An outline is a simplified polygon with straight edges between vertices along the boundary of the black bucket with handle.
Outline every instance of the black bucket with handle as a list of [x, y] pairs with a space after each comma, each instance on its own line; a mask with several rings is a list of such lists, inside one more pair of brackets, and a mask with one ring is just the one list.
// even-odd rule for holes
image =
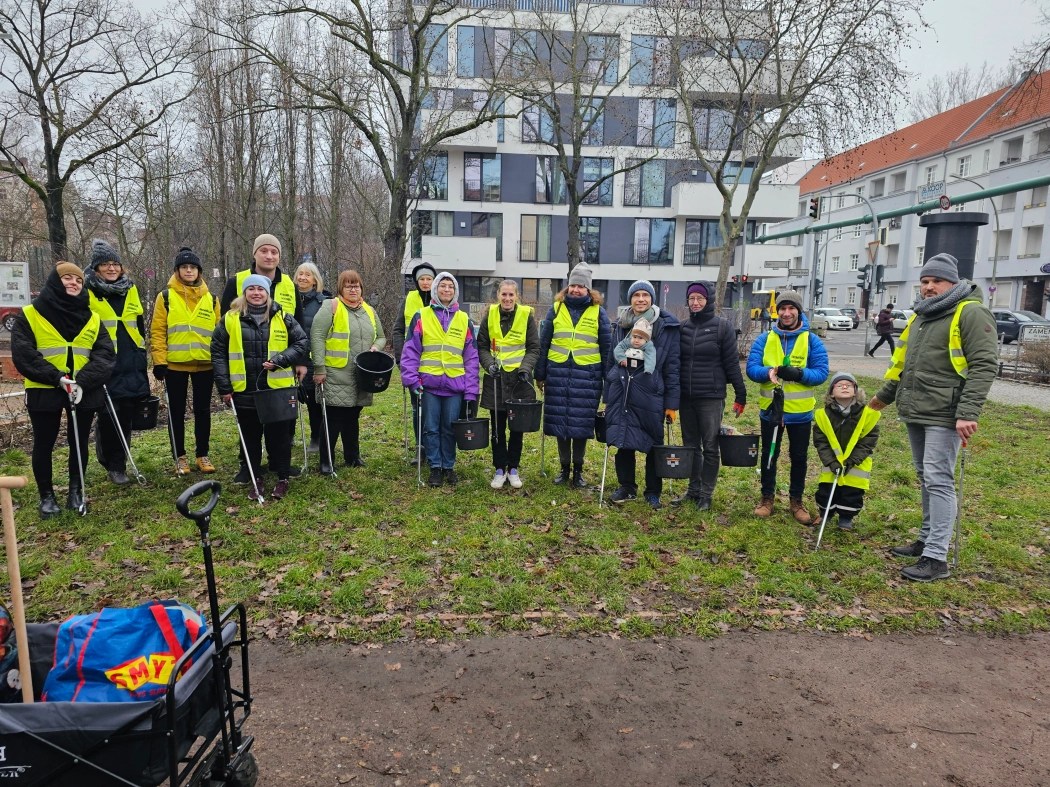
[[744, 435], [728, 434], [721, 434], [718, 439], [721, 462], [723, 466], [738, 467], [753, 467], [757, 464], [759, 452], [759, 435], [755, 434]]
[[297, 416], [298, 396], [298, 388], [293, 387], [256, 390], [253, 397], [258, 418], [260, 423], [265, 424], [294, 420]]
[[160, 398], [155, 396], [149, 396], [135, 402], [134, 408], [132, 412], [132, 417], [131, 428], [136, 431], [141, 431], [156, 428], [158, 421]]
[[513, 400], [505, 404], [509, 429], [514, 432], [527, 433], [539, 431], [542, 421], [542, 401], [534, 400], [530, 401], [522, 400]]
[[487, 419], [475, 418], [453, 420], [452, 426], [458, 449], [466, 451], [484, 449], [488, 447], [489, 437], [489, 423]]
[[378, 393], [386, 390], [390, 383], [394, 362], [393, 357], [383, 352], [377, 351], [368, 351], [357, 354], [355, 361], [355, 372], [358, 389], [363, 393]]

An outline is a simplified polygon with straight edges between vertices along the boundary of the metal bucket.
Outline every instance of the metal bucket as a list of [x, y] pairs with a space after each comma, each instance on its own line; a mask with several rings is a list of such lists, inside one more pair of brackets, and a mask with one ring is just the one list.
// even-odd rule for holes
[[379, 351], [367, 351], [357, 355], [355, 361], [355, 372], [358, 389], [363, 393], [377, 393], [386, 390], [389, 385], [394, 364], [394, 357]]
[[542, 401], [513, 400], [505, 404], [509, 428], [512, 432], [529, 433], [539, 431], [542, 420]]
[[694, 447], [661, 445], [651, 449], [655, 462], [655, 470], [657, 477], [665, 479], [685, 479], [690, 478], [696, 451]]
[[721, 461], [721, 465], [735, 467], [753, 467], [757, 464], [759, 452], [759, 435], [720, 435], [718, 439]]
[[257, 415], [260, 423], [265, 424], [294, 420], [297, 414], [298, 396], [297, 388], [293, 387], [257, 390], [253, 395]]
[[466, 451], [483, 449], [488, 447], [489, 437], [489, 423], [487, 419], [473, 418], [453, 420], [452, 426], [458, 449]]
[[131, 428], [136, 431], [148, 430], [156, 427], [158, 423], [158, 418], [160, 399], [155, 396], [150, 396], [136, 402], [132, 414]]

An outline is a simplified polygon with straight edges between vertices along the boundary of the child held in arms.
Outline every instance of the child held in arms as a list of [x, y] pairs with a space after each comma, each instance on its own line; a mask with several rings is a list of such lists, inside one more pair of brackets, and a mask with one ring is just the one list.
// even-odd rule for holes
[[656, 348], [651, 340], [652, 328], [651, 324], [643, 318], [638, 320], [632, 327], [630, 334], [617, 344], [614, 350], [614, 357], [620, 366], [635, 368], [641, 364], [644, 368], [645, 373], [651, 373], [655, 370], [656, 360]]

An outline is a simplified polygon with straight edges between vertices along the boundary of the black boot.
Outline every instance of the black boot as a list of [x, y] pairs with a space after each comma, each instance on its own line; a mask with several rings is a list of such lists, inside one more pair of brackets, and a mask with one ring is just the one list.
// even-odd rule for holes
[[568, 483], [570, 479], [570, 466], [564, 463], [561, 467], [560, 473], [554, 478], [553, 483], [559, 485]]
[[82, 513], [86, 513], [87, 509], [85, 499], [82, 491], [80, 487], [71, 485], [67, 497], [67, 509]]
[[40, 515], [42, 519], [51, 518], [61, 514], [61, 509], [53, 491], [42, 495], [39, 510]]
[[573, 468], [571, 487], [578, 489], [587, 489], [588, 485], [584, 479], [582, 473], [582, 467], [578, 465]]
[[320, 474], [327, 476], [331, 476], [335, 474], [335, 472], [332, 464], [326, 457], [320, 461]]

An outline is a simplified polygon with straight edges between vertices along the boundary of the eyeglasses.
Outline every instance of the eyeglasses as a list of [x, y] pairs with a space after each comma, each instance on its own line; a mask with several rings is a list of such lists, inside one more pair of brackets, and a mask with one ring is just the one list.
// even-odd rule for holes
[[121, 263], [113, 261], [106, 261], [108, 262], [103, 262], [98, 265], [98, 267], [103, 268], [118, 268], [122, 267]]
[[687, 300], [691, 303], [694, 302], [706, 302], [707, 298], [702, 295], [694, 295], [689, 296]]
[[362, 285], [358, 283], [347, 283], [344, 287], [344, 289], [362, 289]]

